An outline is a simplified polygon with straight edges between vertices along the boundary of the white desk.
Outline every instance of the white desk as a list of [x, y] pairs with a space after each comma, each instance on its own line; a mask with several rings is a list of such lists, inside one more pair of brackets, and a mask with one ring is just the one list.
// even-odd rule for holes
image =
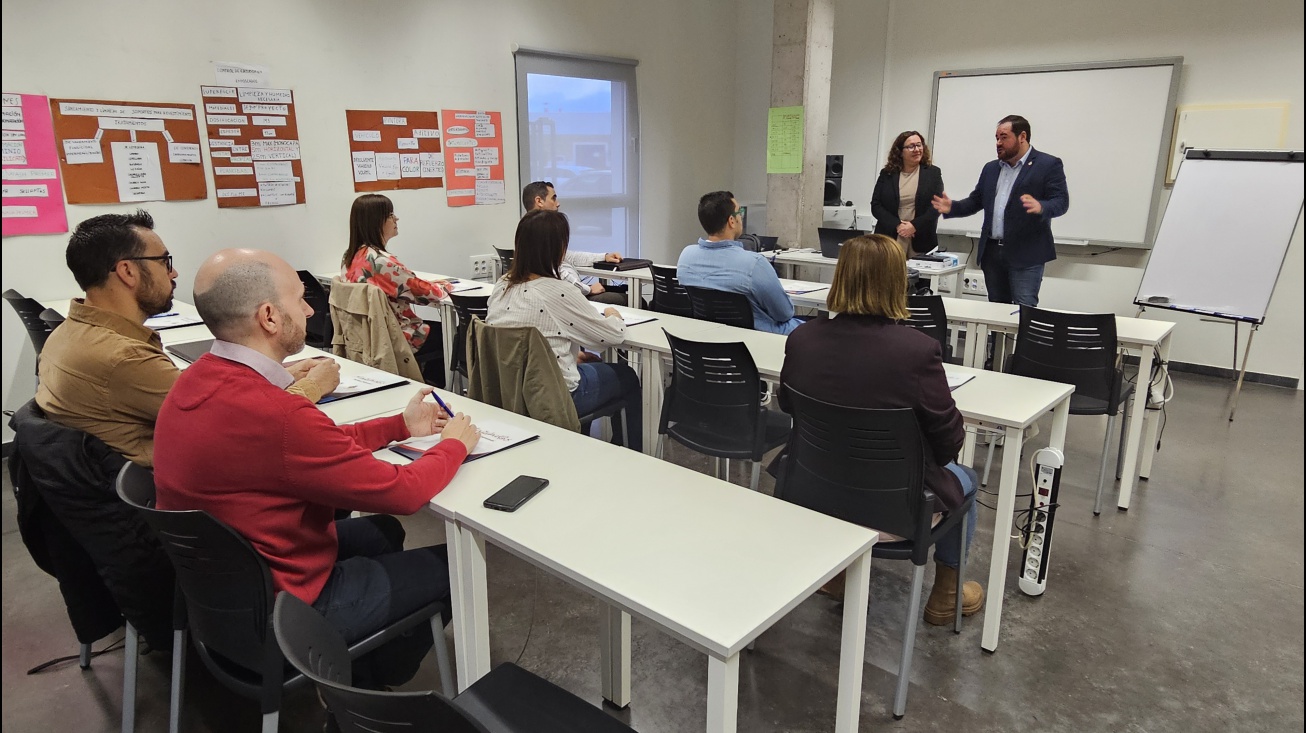
[[[1174, 322], [1116, 316], [1117, 339], [1121, 348], [1138, 350], [1140, 380], [1131, 401], [1122, 478], [1118, 502], [1119, 509], [1128, 509], [1137, 479], [1150, 477], [1156, 442], [1157, 418], [1146, 409], [1148, 391], [1144, 386], [1158, 364], [1167, 363]], [[944, 301], [949, 322], [967, 327], [966, 347], [962, 362], [969, 366], [982, 365], [988, 331], [1016, 334], [1019, 324], [1019, 308], [1009, 304], [958, 298]]]
[[[1006, 440], [996, 510], [982, 648], [994, 652], [998, 642], [1010, 542], [1002, 539], [1011, 536], [1013, 510], [1021, 466], [1024, 430], [1049, 411], [1054, 413], [1049, 446], [1064, 450], [1072, 386], [965, 367], [946, 365], [949, 374], [969, 373], [974, 377], [952, 393], [959, 410], [970, 425], [1003, 431]], [[624, 347], [641, 351], [641, 379], [644, 396], [645, 450], [653, 452], [662, 404], [662, 355], [670, 352], [663, 328], [678, 336], [700, 341], [746, 343], [762, 378], [777, 382], [783, 365], [786, 336], [713, 324], [704, 326], [690, 319], [659, 316], [659, 320], [628, 329]], [[960, 461], [967, 465], [973, 465], [975, 433], [970, 429]]]
[[[459, 399], [471, 417], [526, 426], [541, 435], [538, 440], [463, 466], [448, 487], [432, 499], [430, 508], [445, 520], [449, 541], [459, 688], [465, 689], [490, 670], [485, 542], [491, 542], [589, 592], [609, 606], [601, 621], [603, 696], [621, 707], [630, 703], [630, 616], [635, 615], [708, 656], [707, 731], [728, 733], [736, 730], [741, 650], [841, 570], [847, 569], [835, 731], [854, 733], [859, 725], [870, 559], [876, 533], [638, 453], [442, 392], [443, 399]], [[549, 479], [551, 484], [514, 514], [485, 509], [482, 501], [524, 471]], [[623, 476], [622, 481], [597, 483], [585, 477], [594, 473]], [[397, 464], [405, 459], [383, 450], [377, 456]], [[574, 471], [577, 455], [584, 455], [585, 476]]]
[[[773, 258], [768, 254], [774, 263], [784, 265], [787, 277], [793, 277], [797, 268], [804, 266], [813, 266], [831, 270], [837, 265], [837, 259], [824, 257], [820, 252], [785, 250], [777, 253]], [[945, 277], [951, 277], [950, 293], [954, 298], [961, 293], [960, 283], [961, 274], [966, 268], [965, 263], [947, 267], [924, 269], [908, 264], [918, 271], [921, 277], [935, 280]]]

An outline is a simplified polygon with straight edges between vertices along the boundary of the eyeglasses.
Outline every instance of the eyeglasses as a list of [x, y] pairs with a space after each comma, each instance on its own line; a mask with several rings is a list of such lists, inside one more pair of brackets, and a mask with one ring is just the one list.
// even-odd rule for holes
[[173, 255], [167, 254], [156, 256], [146, 256], [122, 258], [122, 260], [139, 261], [139, 260], [156, 261], [161, 261], [167, 271], [171, 272], [173, 268]]
[[924, 146], [922, 143], [914, 143], [916, 144], [904, 145], [902, 149], [905, 150], [923, 150]]

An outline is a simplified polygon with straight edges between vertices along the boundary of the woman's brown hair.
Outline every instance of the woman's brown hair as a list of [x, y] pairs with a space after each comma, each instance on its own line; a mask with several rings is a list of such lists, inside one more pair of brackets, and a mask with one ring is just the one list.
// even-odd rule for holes
[[375, 248], [382, 251], [385, 249], [382, 234], [385, 222], [394, 212], [393, 202], [387, 197], [379, 194], [364, 194], [356, 199], [351, 207], [349, 244], [342, 260], [342, 266], [348, 268], [358, 250], [366, 246]]
[[569, 242], [569, 222], [562, 212], [536, 209], [523, 216], [519, 222], [514, 239], [514, 253], [512, 265], [506, 276], [507, 281], [513, 285], [526, 282], [533, 276], [559, 278], [559, 269]]
[[898, 173], [902, 171], [903, 165], [902, 151], [906, 140], [913, 136], [920, 137], [923, 147], [920, 165], [931, 165], [931, 156], [930, 149], [922, 134], [912, 129], [899, 134], [892, 145], [888, 155], [888, 160], [884, 169], [891, 173]]
[[828, 309], [833, 312], [857, 315], [874, 315], [896, 320], [905, 320], [910, 316], [907, 307], [907, 268], [905, 251], [895, 240], [880, 234], [860, 236], [844, 242], [841, 247], [827, 301]]

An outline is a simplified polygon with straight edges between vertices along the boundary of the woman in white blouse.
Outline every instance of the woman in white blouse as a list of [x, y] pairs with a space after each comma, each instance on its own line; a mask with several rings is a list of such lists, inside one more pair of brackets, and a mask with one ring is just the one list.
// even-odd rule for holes
[[624, 342], [625, 326], [620, 314], [613, 307], [606, 307], [602, 314], [570, 284], [560, 279], [559, 272], [569, 241], [569, 225], [566, 216], [557, 211], [535, 210], [524, 215], [517, 226], [513, 263], [510, 271], [497, 282], [489, 299], [487, 323], [495, 326], [534, 327], [540, 331], [552, 349], [579, 414], [584, 414], [615, 399], [624, 398], [627, 445], [636, 450], [642, 449], [642, 401], [639, 378], [628, 365], [597, 362], [577, 363], [582, 347], [601, 351]]

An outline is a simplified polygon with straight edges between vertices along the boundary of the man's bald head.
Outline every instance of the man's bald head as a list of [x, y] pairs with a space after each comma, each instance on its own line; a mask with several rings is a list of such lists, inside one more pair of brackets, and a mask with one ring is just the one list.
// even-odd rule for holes
[[248, 249], [226, 249], [215, 254], [205, 261], [196, 274], [194, 289], [195, 306], [206, 324], [218, 339], [239, 343], [256, 331], [258, 311], [265, 304], [271, 304], [278, 310], [284, 310], [288, 292], [287, 274], [291, 281], [298, 283], [297, 273], [283, 260], [270, 252]]

